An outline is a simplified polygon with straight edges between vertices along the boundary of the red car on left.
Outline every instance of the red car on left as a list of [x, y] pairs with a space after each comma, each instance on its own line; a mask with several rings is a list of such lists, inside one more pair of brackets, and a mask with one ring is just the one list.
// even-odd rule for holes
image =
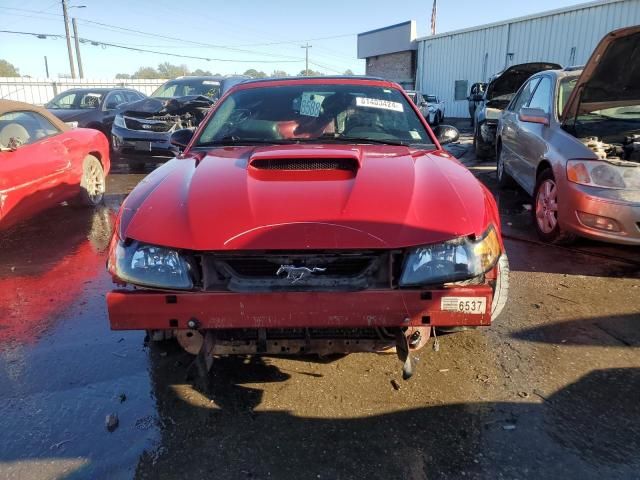
[[0, 228], [5, 228], [64, 201], [90, 206], [101, 203], [105, 189], [105, 178], [110, 169], [109, 144], [103, 133], [90, 129], [73, 129], [42, 108], [19, 102], [0, 100]]

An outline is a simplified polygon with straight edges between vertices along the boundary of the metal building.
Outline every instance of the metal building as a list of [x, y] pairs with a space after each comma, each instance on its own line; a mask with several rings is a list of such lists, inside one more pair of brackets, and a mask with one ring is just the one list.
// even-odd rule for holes
[[494, 74], [511, 65], [536, 61], [549, 61], [565, 66], [584, 64], [601, 38], [610, 31], [622, 27], [640, 24], [640, 0], [601, 0], [490, 24], [416, 39], [418, 49], [417, 57], [416, 88], [424, 93], [435, 94], [445, 101], [447, 116], [468, 117], [467, 96], [471, 85], [475, 82], [486, 81]]

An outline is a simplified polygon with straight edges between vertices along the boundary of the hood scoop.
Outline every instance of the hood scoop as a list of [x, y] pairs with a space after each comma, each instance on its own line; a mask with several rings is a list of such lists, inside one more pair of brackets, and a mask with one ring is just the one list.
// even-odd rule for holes
[[249, 157], [248, 168], [255, 173], [261, 172], [274, 174], [281, 170], [292, 173], [299, 172], [312, 172], [323, 173], [331, 175], [331, 172], [342, 174], [353, 175], [361, 168], [360, 149], [348, 146], [298, 145], [270, 147], [257, 150]]
[[309, 171], [326, 170], [343, 170], [355, 172], [359, 168], [358, 162], [351, 158], [275, 158], [273, 159], [258, 159], [250, 161], [250, 166], [256, 169], [263, 170]]

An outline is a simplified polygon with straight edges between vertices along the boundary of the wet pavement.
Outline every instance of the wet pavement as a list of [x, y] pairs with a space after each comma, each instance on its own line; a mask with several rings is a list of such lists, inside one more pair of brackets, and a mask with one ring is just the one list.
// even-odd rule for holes
[[[420, 352], [416, 375], [409, 381], [401, 380], [400, 364], [394, 355], [355, 354], [339, 358], [236, 357], [214, 362], [211, 391], [205, 395], [195, 390], [184, 377], [192, 358], [171, 343], [145, 345], [143, 332], [110, 332], [104, 296], [112, 284], [104, 269], [105, 251], [117, 206], [144, 174], [129, 174], [126, 165], [117, 165], [109, 179], [106, 206], [95, 212], [59, 207], [0, 235], [0, 479], [126, 479], [130, 478], [315, 479], [457, 479], [461, 478], [522, 479], [640, 479], [640, 250], [585, 241], [566, 249], [538, 243], [531, 228], [527, 196], [516, 190], [498, 193], [511, 267], [510, 300], [493, 327], [440, 336], [439, 352], [429, 346]], [[473, 157], [466, 132], [461, 144], [450, 147], [493, 190], [495, 181], [494, 162], [477, 163]], [[119, 424], [112, 433], [105, 428], [105, 416], [117, 413]]]

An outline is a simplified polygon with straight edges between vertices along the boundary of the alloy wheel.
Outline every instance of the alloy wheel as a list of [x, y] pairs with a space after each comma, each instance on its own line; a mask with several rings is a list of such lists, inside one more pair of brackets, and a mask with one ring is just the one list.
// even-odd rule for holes
[[537, 193], [535, 211], [536, 215], [536, 219], [538, 226], [543, 233], [548, 234], [552, 232], [556, 227], [558, 222], [557, 217], [558, 213], [557, 196], [557, 187], [554, 181], [550, 179], [545, 179], [540, 185]]

